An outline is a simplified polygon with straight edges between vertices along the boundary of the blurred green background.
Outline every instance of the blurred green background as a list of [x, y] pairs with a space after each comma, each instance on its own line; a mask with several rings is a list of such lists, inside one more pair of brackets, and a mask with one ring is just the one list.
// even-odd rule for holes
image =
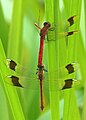
[[[86, 22], [85, 24], [86, 18], [85, 16], [86, 12], [86, 0], [75, 0], [77, 1], [71, 0], [31, 0], [33, 1], [27, 0], [0, 0], [0, 40], [1, 38], [0, 47], [0, 75], [1, 73], [0, 82], [0, 116], [1, 120], [77, 120], [86, 120], [85, 112], [86, 110], [86, 56], [86, 41], [85, 43], [86, 36], [85, 31], [86, 33]], [[53, 41], [49, 42], [47, 40], [47, 36], [45, 39], [45, 46], [43, 58], [43, 62], [45, 66], [45, 68], [51, 70], [53, 65], [55, 69], [59, 69], [59, 66], [64, 66], [69, 63], [74, 62], [78, 62], [80, 66], [80, 71], [76, 74], [80, 80], [80, 84], [72, 89], [61, 92], [54, 92], [44, 90], [45, 92], [44, 97], [45, 95], [45, 110], [43, 111], [40, 110], [40, 97], [39, 90], [33, 89], [34, 90], [28, 89], [17, 88], [10, 85], [6, 83], [3, 76], [9, 74], [8, 70], [5, 66], [4, 62], [7, 57], [14, 60], [21, 65], [27, 69], [28, 73], [28, 77], [35, 73], [37, 68], [37, 63], [40, 39], [39, 32], [34, 25], [35, 21], [42, 28], [44, 21], [49, 21], [53, 27], [53, 24], [57, 25], [56, 30], [49, 32], [48, 39]], [[77, 15], [76, 21], [74, 26], [69, 29], [72, 30], [78, 30], [80, 31], [76, 34], [68, 38], [68, 49], [66, 45], [65, 37], [58, 38], [57, 32], [64, 32], [64, 27], [67, 19], [73, 15]], [[34, 89], [34, 84], [33, 87]]]

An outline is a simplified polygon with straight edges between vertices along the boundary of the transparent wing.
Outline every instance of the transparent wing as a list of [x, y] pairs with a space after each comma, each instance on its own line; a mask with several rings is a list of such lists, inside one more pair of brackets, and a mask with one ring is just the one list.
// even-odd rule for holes
[[25, 67], [24, 67], [20, 64], [15, 61], [10, 59], [6, 59], [6, 63], [5, 63], [7, 66], [9, 68], [14, 71], [15, 71], [20, 74], [21, 74], [25, 71], [26, 71]]
[[[40, 80], [37, 78], [22, 77], [20, 76], [7, 76], [6, 78], [5, 76], [5, 81], [11, 85], [18, 87], [31, 89], [34, 90], [39, 90], [40, 88]], [[53, 78], [53, 79], [50, 83], [49, 80], [48, 78], [44, 78], [43, 81], [43, 89], [47, 90], [45, 91], [50, 90], [51, 91], [62, 90], [70, 88], [72, 88], [72, 87], [75, 82], [79, 83], [78, 80], [74, 80], [73, 78], [66, 79], [57, 79], [57, 80]], [[58, 88], [58, 80], [59, 80], [60, 85], [59, 86]], [[52, 87], [49, 87], [49, 83], [50, 84], [52, 84], [50, 86]]]
[[[70, 17], [70, 18], [67, 19], [68, 24], [66, 24], [64, 29], [64, 33], [63, 33], [65, 37], [65, 40], [66, 40], [66, 46], [68, 46], [68, 37], [75, 34], [74, 34], [79, 32], [79, 30], [72, 30], [72, 31], [69, 31], [69, 29], [71, 26], [75, 24], [75, 20], [78, 17], [75, 15]], [[58, 35], [59, 36], [59, 35]], [[60, 38], [60, 37], [59, 37]]]
[[[51, 86], [54, 86], [51, 89], [51, 91], [60, 89], [59, 90], [62, 89], [63, 90], [63, 89], [66, 89], [68, 87], [65, 84], [67, 84], [68, 83], [69, 84], [70, 81], [74, 81], [73, 79], [75, 78], [75, 74], [76, 72], [79, 69], [79, 64], [78, 63], [71, 63], [66, 65], [67, 65], [59, 68], [60, 68], [54, 71], [50, 71], [50, 72], [44, 72], [44, 79], [43, 79], [43, 88], [47, 90], [48, 89], [49, 90], [49, 78], [47, 77], [52, 74], [53, 75], [53, 78], [52, 81], [50, 82], [50, 84], [53, 84]], [[17, 73], [17, 70], [23, 70], [22, 72], [21, 72], [20, 73], [18, 72], [18, 74], [13, 75], [13, 71], [12, 73], [11, 76], [8, 76], [7, 77], [5, 76], [5, 81], [10, 84], [18, 87], [22, 87], [22, 88], [25, 87], [25, 88], [29, 88], [29, 89], [39, 89], [40, 88], [40, 80], [39, 80], [37, 75], [36, 72], [33, 73], [28, 71], [27, 73], [25, 73], [25, 70], [23, 70], [23, 67], [21, 65], [18, 65], [18, 63], [14, 62], [13, 60], [10, 60], [10, 62], [12, 62], [12, 64], [11, 63], [8, 64], [13, 65], [14, 67], [11, 66], [10, 69], [15, 72], [15, 73]], [[58, 89], [58, 80], [60, 80], [60, 83], [61, 83]], [[16, 68], [19, 68], [14, 66], [19, 66], [20, 68], [16, 70]], [[70, 89], [72, 85], [70, 84]], [[22, 75], [21, 73], [23, 73], [23, 76]], [[21, 67], [22, 69], [20, 69]], [[67, 81], [66, 83], [65, 81]], [[69, 80], [69, 83], [68, 80]], [[12, 69], [11, 68], [12, 67]], [[8, 61], [8, 60], [7, 60]], [[24, 72], [24, 73], [23, 72]], [[24, 76], [24, 77], [23, 77]], [[25, 77], [26, 76], [26, 77]], [[72, 82], [73, 83], [73, 82]]]
[[28, 76], [28, 72], [29, 73], [31, 77], [35, 74], [32, 73], [36, 73], [36, 69], [35, 68], [34, 72], [29, 71], [31, 70], [28, 71], [29, 68], [24, 66], [25, 65], [22, 65], [15, 61], [10, 59], [5, 59], [7, 60], [3, 63], [10, 69], [10, 71], [12, 74], [11, 75], [14, 73], [18, 75], [19, 76]]
[[[71, 35], [75, 35], [74, 34], [79, 32], [79, 30], [70, 30], [72, 31], [69, 30], [71, 26], [73, 26], [75, 23], [75, 19], [78, 17], [75, 15], [73, 16], [72, 16], [65, 21], [63, 21], [57, 25], [58, 31], [57, 36], [60, 41], [62, 39], [63, 41], [63, 37], [66, 41], [66, 46], [68, 46], [68, 37], [73, 36]], [[55, 30], [55, 26], [49, 29], [51, 31]], [[61, 23], [62, 23], [62, 24], [61, 25]]]
[[79, 32], [79, 30], [72, 30], [74, 31], [64, 32], [58, 33], [58, 37], [60, 38], [62, 36], [67, 37]]
[[[65, 36], [66, 41], [67, 41], [67, 37], [72, 35], [78, 32], [80, 30], [75, 30], [69, 31], [69, 28], [73, 25], [75, 24], [75, 20], [77, 17], [77, 15], [74, 15], [70, 17], [65, 21], [62, 21], [63, 24], [61, 26], [61, 22], [59, 26], [59, 23], [57, 26], [59, 31], [57, 32], [59, 32], [58, 35], [59, 39], [61, 39], [63, 35], [64, 36]], [[39, 30], [42, 29], [35, 23], [34, 22], [35, 27]], [[55, 25], [52, 29], [52, 27], [48, 30], [53, 31], [55, 29]], [[63, 31], [65, 32], [62, 32]]]
[[5, 77], [5, 81], [9, 84], [17, 87], [21, 87], [23, 88], [26, 87], [24, 88], [34, 89], [38, 89], [39, 87], [39, 80], [36, 78], [31, 78], [27, 77], [17, 76], [11, 75], [13, 76], [7, 76]]
[[[58, 69], [56, 69], [56, 67], [54, 71], [49, 71], [45, 69], [44, 70], [44, 71], [48, 71], [48, 73], [44, 75], [50, 74], [52, 74], [56, 73], [54, 74], [59, 76], [59, 78], [64, 78], [66, 76], [75, 72], [79, 69], [79, 64], [76, 62], [72, 62], [74, 63], [70, 63], [66, 65], [61, 67]], [[28, 76], [28, 73], [30, 77], [34, 78], [34, 75], [36, 78], [36, 74], [38, 70], [39, 69], [34, 69], [34, 72], [32, 72], [29, 70], [27, 69], [29, 68], [25, 68], [21, 65], [12, 60], [8, 61], [8, 60], [7, 58], [8, 66], [9, 68], [17, 73], [21, 76], [24, 75], [24, 76]]]
[[68, 76], [76, 75], [75, 74], [78, 69], [79, 71], [79, 64], [75, 62], [71, 63], [70, 63], [65, 66], [63, 66], [58, 69], [54, 71], [50, 71], [50, 74], [53, 74], [56, 73], [54, 74], [58, 76], [58, 78], [64, 79]]
[[[58, 69], [54, 68], [56, 69], [53, 71], [51, 71], [45, 72], [45, 76], [44, 74], [45, 77], [49, 75], [47, 74], [54, 74], [54, 78], [55, 80], [57, 75], [59, 77], [57, 78], [64, 79], [66, 76], [75, 74], [75, 73], [79, 68], [79, 64], [76, 62], [72, 62], [74, 63], [70, 63], [65, 66], [63, 66]], [[23, 76], [29, 76], [29, 78], [35, 78], [36, 80], [37, 76], [36, 74], [38, 70], [39, 69], [36, 70], [35, 68], [34, 72], [30, 72], [32, 71], [28, 70], [28, 67], [27, 69], [22, 67], [21, 65], [18, 65], [18, 63], [14, 62], [16, 65], [17, 66], [13, 68], [13, 72], [14, 71], [18, 74], [16, 75]], [[44, 71], [48, 71], [46, 70], [44, 69]], [[12, 60], [11, 60], [12, 62], [14, 61]], [[10, 69], [12, 70], [11, 67]], [[11, 65], [11, 62], [10, 63]]]
[[[65, 66], [63, 66], [58, 69], [54, 68], [57, 70], [51, 71], [50, 72], [48, 71], [48, 75], [50, 73], [51, 74], [58, 73], [56, 74], [60, 77], [58, 78], [64, 78], [66, 76], [75, 72], [79, 69], [79, 64], [76, 62], [72, 62], [74, 63], [70, 63]], [[30, 77], [34, 77], [35, 76], [36, 78], [36, 70], [37, 72], [36, 68], [34, 73], [30, 72], [32, 71], [27, 71], [28, 67], [27, 69], [25, 68], [21, 65], [12, 60], [10, 60], [10, 63], [8, 60], [7, 58], [7, 62], [9, 62], [9, 68], [14, 71], [19, 73], [21, 77], [22, 74], [26, 76], [29, 74]], [[47, 71], [47, 70], [44, 69], [44, 71]], [[45, 72], [45, 73], [46, 73], [47, 72]]]

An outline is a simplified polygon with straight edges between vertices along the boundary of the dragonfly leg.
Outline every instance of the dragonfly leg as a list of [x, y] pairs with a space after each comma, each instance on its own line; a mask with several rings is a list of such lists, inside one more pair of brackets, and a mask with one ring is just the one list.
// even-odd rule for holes
[[55, 27], [53, 27], [48, 29], [51, 31], [54, 31], [55, 29]]
[[35, 73], [38, 74], [38, 71]]
[[41, 30], [41, 28], [35, 23], [34, 22], [35, 27], [39, 30]]
[[38, 74], [38, 69], [39, 71], [38, 67], [36, 70], [37, 70], [36, 74]]
[[44, 69], [42, 69], [46, 72], [48, 72], [48, 70]]

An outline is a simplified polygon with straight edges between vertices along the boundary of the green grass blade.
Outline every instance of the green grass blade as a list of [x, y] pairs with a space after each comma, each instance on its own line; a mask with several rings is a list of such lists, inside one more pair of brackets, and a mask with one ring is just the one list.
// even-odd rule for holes
[[[70, 89], [72, 90], [66, 91], [64, 93], [64, 107], [63, 120], [73, 120], [71, 119], [77, 120], [75, 119], [80, 120], [80, 116], [77, 104], [75, 95], [74, 93], [74, 89]], [[72, 27], [72, 29], [76, 29], [78, 28], [79, 30], [80, 18], [79, 20], [80, 16], [81, 6], [80, 7], [81, 3], [81, 2], [80, 0], [78, 1], [79, 0], [74, 1], [70, 0], [72, 1], [68, 1], [64, 0], [64, 9], [62, 15], [65, 16], [67, 15], [67, 18], [69, 15], [69, 17], [73, 15], [77, 15], [78, 17], [77, 22], [75, 24], [77, 25], [73, 25], [76, 27]], [[80, 40], [76, 38], [79, 38], [79, 32], [76, 36], [75, 34], [74, 36], [69, 38], [69, 45], [67, 51], [68, 55], [67, 53], [67, 62], [77, 61], [77, 57], [78, 51], [77, 47], [78, 45], [78, 40]], [[77, 5], [78, 4], [77, 10], [75, 6]], [[70, 113], [74, 112], [74, 115]]]
[[6, 51], [7, 49], [7, 45], [8, 31], [8, 25], [4, 19], [3, 10], [2, 12], [1, 2], [0, 5], [0, 37], [2, 40], [3, 46], [4, 44], [5, 52], [8, 52]]
[[[84, 1], [82, 1], [82, 12], [81, 12], [82, 14], [81, 14], [82, 19], [81, 19], [81, 30], [82, 30], [82, 37], [84, 38], [82, 39], [83, 41], [82, 41], [83, 42], [83, 48], [85, 48], [83, 49], [84, 51], [82, 52], [83, 55], [82, 57], [83, 57], [82, 60], [83, 60], [82, 63], [83, 66], [82, 67], [83, 76], [82, 76], [82, 79], [84, 84], [84, 103], [83, 103], [83, 113], [82, 113], [82, 120], [85, 120], [86, 119], [86, 1], [85, 0]], [[84, 53], [84, 54], [83, 53]], [[83, 56], [84, 56], [84, 57]]]
[[12, 113], [14, 120], [15, 120], [19, 119], [24, 120], [24, 116], [22, 110], [19, 100], [17, 93], [15, 89], [12, 89], [14, 88], [10, 86], [4, 81], [6, 77], [6, 76], [10, 74], [10, 72], [5, 63], [6, 59], [6, 58], [3, 47], [0, 39], [0, 52], [1, 50], [0, 59], [1, 57], [0, 63], [1, 75], [3, 82], [2, 81], [3, 85], [7, 98], [8, 102], [10, 105]]
[[[18, 61], [20, 57], [19, 54], [21, 54], [21, 45], [22, 41], [21, 43], [22, 37], [22, 29], [23, 23], [22, 25], [23, 15], [23, 2], [22, 0], [16, 1], [18, 0], [15, 0], [13, 4], [13, 10], [12, 21], [11, 23], [9, 36], [8, 43], [8, 50], [7, 57], [11, 58], [12, 59], [16, 59], [14, 60]], [[7, 87], [6, 92], [8, 92], [8, 95], [7, 95], [9, 102], [12, 112], [13, 116], [15, 120], [19, 119], [24, 120], [25, 118], [24, 119], [24, 114], [20, 103], [18, 95], [16, 90], [13, 86], [11, 87]]]
[[[0, 39], [1, 37], [0, 46], [0, 52], [1, 50], [0, 59], [0, 94], [0, 98], [1, 96], [0, 103], [0, 111], [1, 109], [0, 118], [3, 120], [60, 120], [81, 120], [79, 119], [86, 120], [86, 114], [85, 116], [86, 110], [86, 58], [85, 60], [86, 54], [86, 37], [85, 26], [86, 28], [85, 22], [86, 4], [85, 0], [84, 1], [78, 0], [69, 0], [71, 1], [65, 0], [38, 0], [32, 1], [24, 0], [26, 1], [20, 0], [6, 1], [0, 0]], [[45, 65], [45, 69], [48, 69], [49, 73], [44, 74], [44, 104], [45, 108], [43, 112], [40, 109], [40, 94], [39, 90], [31, 90], [28, 85], [28, 89], [24, 88], [24, 89], [14, 87], [6, 83], [5, 79], [7, 75], [12, 75], [12, 71], [6, 66], [5, 62], [7, 57], [14, 60], [19, 63], [23, 66], [27, 68], [26, 71], [28, 71], [28, 75], [25, 74], [22, 76], [20, 72], [20, 77], [28, 77], [28, 81], [30, 78], [30, 76], [34, 77], [32, 74], [36, 72], [38, 57], [40, 39], [39, 30], [38, 32], [34, 25], [35, 22], [41, 27], [43, 19], [51, 23], [53, 29], [48, 31], [48, 37], [46, 35], [45, 42], [44, 46], [43, 59], [43, 64]], [[61, 91], [53, 91], [50, 89], [57, 89], [56, 86], [59, 88], [63, 83], [65, 79], [75, 77], [76, 75], [79, 80], [80, 77], [80, 83], [77, 87], [78, 82], [74, 83], [74, 88]], [[66, 29], [67, 19], [73, 15], [77, 15], [77, 18], [75, 20], [75, 24], [69, 28], [69, 31], [75, 30], [79, 30], [79, 32], [73, 35], [69, 36], [68, 41], [68, 46], [67, 46], [65, 37], [63, 32], [68, 30]], [[70, 75], [65, 76], [66, 71], [65, 68], [60, 70], [59, 68], [66, 65], [71, 62], [75, 62], [79, 63], [80, 67], [80, 71]], [[49, 86], [50, 90], [47, 92], [46, 86], [47, 86], [46, 82], [49, 76]], [[11, 23], [9, 21], [11, 17], [8, 10], [10, 9], [10, 14], [13, 6], [13, 11]], [[57, 73], [52, 72], [57, 70], [61, 71]], [[54, 79], [55, 79], [57, 83], [52, 84]], [[61, 76], [62, 75], [64, 79], [60, 80]], [[62, 36], [61, 36], [57, 33], [62, 33]], [[22, 42], [22, 35], [24, 40]], [[49, 101], [50, 103], [50, 110], [49, 107]], [[9, 32], [9, 38], [7, 37]], [[47, 42], [46, 37], [49, 40]], [[40, 21], [41, 25], [38, 24]], [[82, 6], [82, 11], [80, 10]], [[82, 99], [84, 95], [84, 100]], [[83, 2], [83, 5], [80, 3]], [[23, 20], [24, 17], [24, 22]], [[80, 22], [81, 18], [81, 23]]]
[[[48, 50], [49, 64], [49, 71], [51, 71], [55, 70], [56, 65], [57, 67], [56, 58], [56, 52], [55, 37], [55, 31], [49, 31], [48, 38]], [[50, 103], [51, 117], [52, 120], [59, 120], [59, 91], [57, 91], [53, 92], [49, 91], [50, 93]], [[55, 0], [45, 0], [45, 8], [46, 16], [46, 20], [50, 22], [51, 24], [54, 23], [54, 13], [56, 8], [58, 8], [58, 4], [59, 4], [58, 0], [53, 1]], [[50, 89], [54, 87], [52, 84], [53, 76], [53, 74], [49, 74], [50, 82]], [[57, 6], [55, 6], [56, 3]], [[59, 86], [58, 82], [57, 83]]]
[[10, 30], [8, 42], [8, 50], [7, 57], [10, 57], [12, 59], [17, 59], [15, 60], [19, 62], [21, 54], [22, 42], [22, 31], [23, 27], [22, 29], [23, 23], [23, 1], [21, 0], [16, 1], [18, 0], [14, 0], [13, 12], [12, 17], [12, 21], [10, 26]]

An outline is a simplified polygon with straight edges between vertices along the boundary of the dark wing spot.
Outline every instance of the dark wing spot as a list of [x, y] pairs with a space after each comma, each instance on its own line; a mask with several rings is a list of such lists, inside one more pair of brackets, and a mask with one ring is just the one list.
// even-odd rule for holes
[[69, 74], [73, 73], [74, 72], [74, 68], [72, 64], [68, 64], [65, 68], [67, 69]]
[[15, 76], [10, 76], [10, 77], [12, 80], [12, 82], [14, 86], [23, 87], [19, 82], [19, 78]]
[[66, 37], [67, 36], [73, 35], [73, 34], [78, 32], [78, 30], [74, 30], [76, 31], [67, 32], [67, 33]]
[[74, 23], [74, 17], [76, 16], [73, 16], [71, 17], [67, 20], [70, 24], [71, 27]]
[[70, 32], [68, 32], [67, 35], [68, 36], [72, 35], [74, 32], [72, 31]]
[[15, 63], [17, 62], [12, 61], [14, 60], [11, 60], [9, 66], [9, 68], [15, 71], [15, 68], [17, 64]]
[[73, 80], [71, 79], [67, 79], [69, 80], [65, 80], [65, 84], [62, 89], [62, 90], [72, 88], [72, 84]]

